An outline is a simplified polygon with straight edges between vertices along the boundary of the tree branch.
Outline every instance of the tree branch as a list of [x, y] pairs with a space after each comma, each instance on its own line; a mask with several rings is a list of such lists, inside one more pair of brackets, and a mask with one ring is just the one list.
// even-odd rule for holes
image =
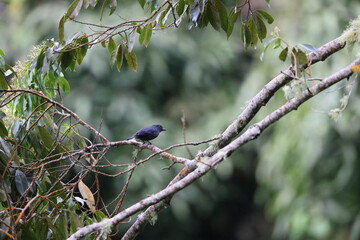
[[[68, 238], [71, 239], [77, 239], [85, 236], [93, 232], [102, 230], [110, 227], [129, 217], [145, 208], [160, 202], [161, 201], [170, 197], [177, 192], [183, 189], [208, 172], [215, 166], [231, 155], [232, 153], [245, 144], [250, 141], [257, 138], [265, 129], [290, 112], [297, 109], [303, 103], [320, 92], [343, 79], [349, 78], [354, 72], [355, 66], [359, 67], [360, 63], [360, 58], [354, 62], [306, 90], [305, 90], [301, 96], [295, 97], [287, 102], [282, 106], [267, 116], [259, 122], [252, 125], [240, 136], [225, 146], [221, 148], [206, 161], [206, 164], [202, 164], [180, 180], [174, 183], [169, 185], [164, 189], [155, 194], [140, 201], [131, 206], [109, 219], [106, 219], [99, 223], [94, 223], [80, 229]], [[142, 229], [144, 225], [133, 225], [134, 233], [137, 234], [139, 229]], [[139, 222], [148, 222], [139, 220]], [[143, 214], [139, 216], [142, 218]]]
[[97, 136], [99, 136], [103, 141], [104, 143], [109, 142], [109, 140], [94, 128], [81, 119], [78, 115], [60, 103], [49, 98], [40, 92], [34, 90], [22, 89], [10, 89], [6, 90], [4, 89], [0, 89], [0, 93], [29, 93], [35, 95], [56, 106], [68, 113], [82, 125]]
[[[260, 109], [261, 107], [265, 106], [275, 93], [293, 79], [288, 76], [295, 76], [295, 70], [291, 65], [287, 70], [283, 71], [286, 74], [280, 74], [274, 78], [268, 83], [252, 98], [250, 102], [242, 113], [238, 116], [234, 122], [230, 124], [226, 130], [221, 134], [221, 138], [218, 140], [217, 144], [212, 145], [203, 152], [203, 156], [209, 156], [213, 155], [217, 148], [222, 147], [229, 143], [232, 139], [240, 133], [244, 128], [253, 118]], [[318, 62], [323, 61], [333, 54], [342, 49], [346, 44], [339, 38], [337, 38], [324, 45], [317, 49], [317, 53], [312, 52], [307, 55], [308, 60], [308, 64], [304, 64], [298, 67], [301, 72], [302, 71], [309, 67], [309, 66]]]
[[[217, 143], [210, 146], [202, 153], [198, 154], [196, 158], [198, 160], [206, 156], [209, 157], [216, 153], [219, 148], [223, 147], [227, 144], [244, 129], [244, 128], [253, 118], [263, 105], [264, 107], [266, 104], [277, 91], [295, 78], [290, 76], [295, 76], [295, 70], [291, 65], [289, 68], [274, 78], [259, 91], [252, 99], [249, 105], [245, 109], [228, 127], [220, 136], [220, 138]], [[324, 60], [331, 55], [342, 49], [346, 44], [339, 38], [337, 38], [317, 49], [316, 53], [313, 52], [308, 54], [307, 53], [308, 63], [300, 66], [298, 70], [303, 71], [311, 65]], [[134, 239], [138, 233], [138, 231], [144, 227], [139, 225], [145, 225], [150, 221], [152, 216], [167, 206], [170, 199], [163, 201], [147, 209], [128, 230], [122, 239], [125, 240]], [[170, 185], [178, 181], [197, 168], [196, 164], [188, 164], [185, 168], [181, 170], [177, 176], [170, 182]]]

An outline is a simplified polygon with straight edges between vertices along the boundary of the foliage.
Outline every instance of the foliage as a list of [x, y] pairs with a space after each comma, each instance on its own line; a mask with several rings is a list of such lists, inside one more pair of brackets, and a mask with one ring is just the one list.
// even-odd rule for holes
[[[300, 80], [291, 85], [290, 99], [308, 88], [307, 81], [300, 81], [310, 77], [300, 71], [299, 66], [307, 63], [306, 52], [317, 54], [317, 50], [309, 44], [300, 44], [292, 45], [275, 31], [271, 38], [267, 39], [267, 24], [271, 24], [274, 20], [270, 14], [263, 10], [252, 10], [250, 1], [240, 4], [237, 0], [235, 6], [229, 6], [227, 1], [182, 0], [176, 1], [153, 1], [138, 0], [147, 15], [143, 20], [126, 20], [111, 26], [107, 26], [77, 21], [78, 16], [92, 8], [100, 7], [100, 21], [108, 11], [113, 17], [118, 5], [117, 1], [74, 0], [58, 23], [58, 40], [50, 39], [36, 47], [29, 58], [13, 67], [5, 62], [5, 52], [0, 49], [0, 86], [3, 94], [1, 98], [2, 108], [0, 123], [0, 170], [2, 187], [0, 187], [2, 237], [14, 237], [30, 239], [64, 239], [81, 227], [114, 216], [122, 207], [134, 169], [148, 160], [140, 151], [135, 151], [132, 161], [124, 164], [109, 163], [103, 156], [108, 156], [108, 140], [100, 133], [62, 103], [63, 94], [70, 94], [70, 85], [66, 77], [66, 72], [77, 70], [86, 58], [94, 45], [101, 45], [110, 56], [109, 64], [119, 71], [124, 68], [124, 61], [132, 71], [139, 71], [144, 60], [134, 49], [135, 41], [148, 48], [156, 32], [187, 25], [188, 29], [211, 27], [228, 38], [235, 32], [240, 35], [245, 47], [256, 47], [260, 42], [264, 42], [264, 52], [271, 48], [280, 49], [279, 59], [284, 62], [288, 60], [296, 69], [294, 78]], [[111, 177], [124, 176], [119, 192], [111, 203], [103, 203], [100, 191], [99, 175]], [[91, 32], [78, 32], [66, 38], [68, 23], [89, 26]], [[299, 208], [291, 217], [296, 218], [293, 223], [296, 228], [299, 219], [305, 219], [306, 224], [310, 218]], [[282, 216], [283, 210], [274, 196], [274, 203], [269, 207], [272, 214]], [[330, 222], [321, 217], [323, 229], [329, 231]], [[290, 168], [289, 178], [298, 173], [296, 167]], [[275, 147], [269, 144], [262, 154], [266, 155]], [[348, 97], [341, 106], [341, 111], [347, 106]], [[101, 237], [101, 233], [95, 233], [88, 238]], [[106, 174], [105, 168], [111, 168], [114, 172]], [[93, 179], [93, 183], [85, 182], [85, 177]], [[268, 183], [266, 175], [263, 180]], [[103, 236], [108, 236], [106, 230]], [[347, 91], [346, 96], [351, 96]]]
[[[96, 150], [82, 156], [80, 153], [85, 153], [90, 140], [82, 136], [80, 129], [84, 127], [99, 137], [105, 144], [108, 140], [60, 103], [53, 100], [61, 98], [62, 93], [70, 93], [70, 86], [64, 74], [67, 70], [74, 71], [83, 61], [92, 45], [100, 44], [107, 49], [110, 55], [110, 63], [120, 70], [125, 59], [129, 68], [136, 72], [138, 65], [137, 57], [133, 49], [136, 38], [144, 47], [149, 45], [153, 31], [164, 30], [171, 27], [178, 27], [186, 16], [190, 16], [190, 23], [202, 28], [207, 26], [209, 22], [216, 31], [223, 29], [228, 38], [232, 34], [235, 24], [239, 19], [246, 32], [244, 39], [246, 46], [255, 46], [258, 40], [263, 40], [266, 35], [265, 19], [269, 24], [273, 21], [272, 17], [264, 11], [249, 12], [249, 18], [240, 19], [241, 6], [235, 6], [228, 11], [222, 1], [165, 1], [161, 4], [157, 1], [138, 1], [142, 8], [151, 14], [143, 20], [125, 21], [114, 26], [105, 26], [79, 22], [75, 20], [83, 8], [95, 7], [101, 2], [95, 1], [74, 0], [58, 24], [58, 40], [50, 39], [35, 47], [26, 61], [20, 62], [13, 68], [5, 62], [5, 53], [0, 49], [0, 89], [7, 90], [2, 96], [2, 116], [0, 121], [1, 137], [1, 181], [2, 185], [0, 196], [3, 210], [1, 223], [2, 237], [36, 239], [44, 239], [50, 236], [54, 239], [64, 239], [81, 227], [95, 221], [101, 221], [105, 216], [101, 209], [95, 209], [95, 199], [91, 189], [81, 180], [94, 171], [100, 157], [104, 152]], [[91, 33], [76, 32], [65, 39], [66, 23], [70, 21], [91, 26], [101, 30], [95, 30]], [[117, 1], [103, 1], [100, 20], [107, 6], [111, 15], [116, 11]], [[127, 184], [123, 189], [113, 215], [120, 208], [126, 192]], [[83, 169], [71, 177], [74, 168]], [[98, 180], [91, 188], [99, 189]], [[203, 4], [203, 9], [198, 13], [198, 4]], [[77, 186], [81, 197], [74, 195]], [[132, 167], [120, 174], [134, 171]], [[99, 203], [99, 191], [97, 191], [97, 206]], [[132, 165], [126, 164], [119, 166], [127, 168]], [[92, 214], [88, 214], [84, 209], [89, 209]]]
[[[219, 0], [211, 1], [200, 0], [192, 1], [185, 0], [160, 2], [155, 0], [151, 1], [139, 1], [142, 8], [151, 13], [145, 20], [125, 21], [110, 27], [92, 24], [81, 23], [99, 29], [88, 35], [81, 34], [73, 36], [65, 41], [65, 23], [70, 20], [77, 22], [75, 19], [83, 8], [96, 7], [97, 1], [88, 2], [90, 1], [75, 0], [68, 9], [66, 14], [62, 17], [59, 23], [59, 43], [54, 41], [54, 45], [61, 45], [60, 49], [55, 49], [56, 52], [61, 52], [58, 61], [65, 70], [69, 66], [73, 71], [76, 63], [80, 64], [86, 53], [87, 48], [96, 44], [100, 44], [108, 49], [112, 63], [120, 71], [122, 64], [124, 55], [129, 67], [136, 72], [137, 66], [137, 59], [133, 47], [137, 38], [139, 43], [145, 46], [149, 46], [153, 31], [164, 30], [171, 27], [179, 27], [186, 15], [189, 17], [189, 26], [190, 30], [194, 26], [202, 28], [207, 27], [208, 23], [217, 31], [223, 30], [229, 39], [233, 31], [236, 22], [240, 22], [242, 38], [246, 47], [255, 46], [259, 40], [264, 40], [267, 34], [267, 29], [265, 21], [270, 25], [274, 20], [270, 14], [263, 10], [252, 11], [250, 2], [248, 1], [241, 5], [236, 5], [228, 11], [223, 2]], [[102, 7], [101, 15], [103, 15], [105, 7], [108, 3], [111, 16], [116, 8], [116, 1], [104, 1]], [[241, 16], [241, 11], [245, 6], [249, 7], [247, 17]]]

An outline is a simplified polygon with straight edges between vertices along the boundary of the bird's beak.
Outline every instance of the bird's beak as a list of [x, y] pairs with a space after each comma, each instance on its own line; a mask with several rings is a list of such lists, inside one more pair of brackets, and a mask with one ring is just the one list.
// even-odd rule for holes
[[164, 128], [162, 128], [162, 131], [166, 131], [166, 129]]

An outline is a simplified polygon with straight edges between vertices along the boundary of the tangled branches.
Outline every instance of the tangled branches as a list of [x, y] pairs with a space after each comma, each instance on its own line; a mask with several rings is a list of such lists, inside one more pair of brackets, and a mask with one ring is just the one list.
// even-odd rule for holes
[[[20, 89], [1, 90], [1, 106], [8, 118], [12, 117], [17, 119], [11, 127], [11, 131], [1, 136], [1, 194], [2, 200], [6, 201], [7, 208], [1, 209], [2, 223], [5, 227], [8, 236], [15, 239], [18, 229], [38, 221], [33, 218], [40, 215], [49, 216], [43, 219], [49, 225], [55, 225], [66, 216], [76, 222], [84, 221], [90, 218], [85, 214], [76, 217], [75, 211], [81, 206], [88, 209], [99, 219], [114, 216], [121, 207], [134, 171], [139, 166], [158, 156], [171, 161], [169, 168], [175, 164], [187, 164], [190, 160], [166, 152], [174, 148], [189, 145], [197, 145], [213, 141], [217, 138], [196, 142], [173, 145], [163, 150], [155, 146], [139, 142], [126, 140], [113, 142], [110, 141], [98, 131], [61, 103], [51, 99], [39, 91]], [[108, 203], [104, 202], [100, 194], [99, 175], [109, 177], [124, 177], [124, 185], [114, 199]], [[127, 163], [119, 164], [112, 163], [105, 157], [111, 148], [124, 146], [131, 145], [138, 149], [133, 156]], [[36, 108], [25, 116], [16, 116], [11, 113], [11, 109], [17, 107], [20, 99], [26, 99], [41, 102]], [[144, 149], [154, 152], [143, 159], [139, 159], [139, 152]], [[86, 186], [83, 180], [87, 176], [95, 181], [90, 187]], [[102, 170], [108, 168], [116, 169], [112, 175]], [[85, 129], [92, 135], [93, 139], [86, 138], [84, 133]], [[0, 123], [3, 128], [11, 123], [6, 121]]]

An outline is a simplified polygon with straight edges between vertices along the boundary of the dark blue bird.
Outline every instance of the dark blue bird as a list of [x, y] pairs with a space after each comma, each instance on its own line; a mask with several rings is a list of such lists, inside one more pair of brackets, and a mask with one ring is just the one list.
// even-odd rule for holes
[[149, 141], [150, 140], [155, 139], [162, 131], [166, 131], [167, 130], [160, 125], [153, 125], [151, 126], [145, 127], [137, 131], [134, 135], [127, 139], [128, 140], [132, 139], [134, 138], [142, 141], [143, 142], [147, 142], [151, 144]]

